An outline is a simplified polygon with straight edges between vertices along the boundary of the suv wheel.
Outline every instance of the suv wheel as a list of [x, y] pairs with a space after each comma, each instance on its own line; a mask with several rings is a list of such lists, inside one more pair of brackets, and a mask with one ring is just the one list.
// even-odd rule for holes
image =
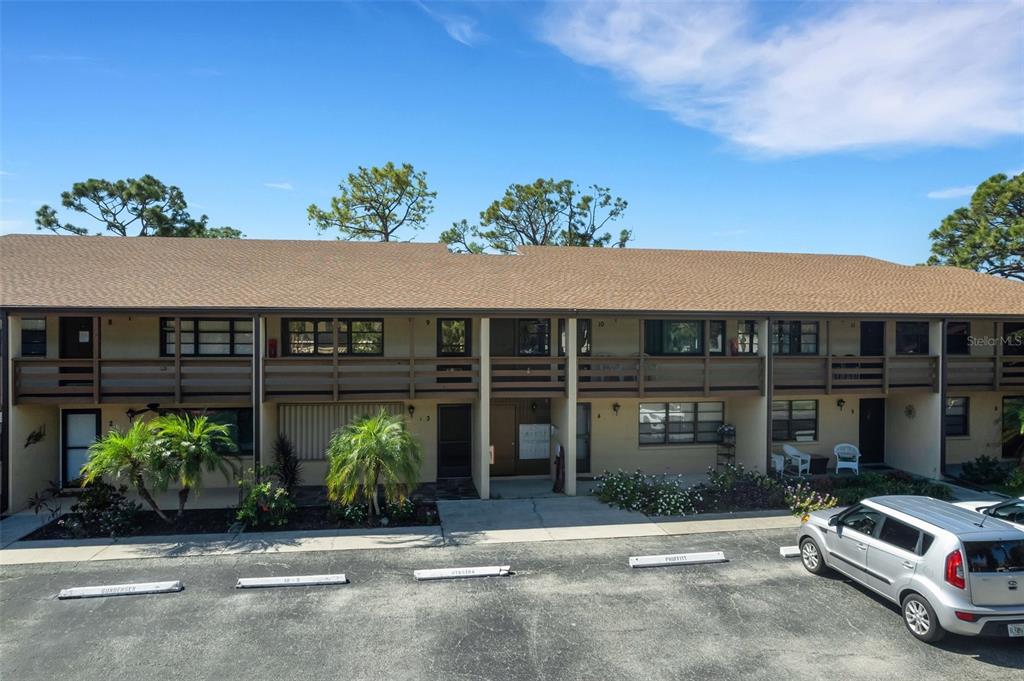
[[801, 561], [806, 570], [812, 574], [819, 575], [825, 571], [826, 567], [820, 550], [816, 542], [811, 537], [804, 537], [799, 544]]
[[915, 593], [911, 593], [902, 600], [902, 611], [904, 622], [912, 635], [919, 640], [926, 642], [935, 642], [942, 638], [945, 632], [942, 628], [931, 605], [921, 596]]

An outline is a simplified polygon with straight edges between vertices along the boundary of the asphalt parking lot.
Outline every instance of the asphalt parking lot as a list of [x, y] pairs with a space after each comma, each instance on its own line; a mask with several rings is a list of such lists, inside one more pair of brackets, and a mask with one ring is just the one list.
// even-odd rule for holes
[[[816, 578], [804, 572], [797, 559], [781, 559], [777, 547], [795, 542], [791, 530], [374, 551], [230, 556], [14, 566], [0, 572], [0, 678], [22, 681], [41, 679], [217, 679], [223, 681], [263, 679], [867, 679], [1010, 679], [1024, 671], [1024, 643], [949, 637], [935, 648], [917, 642], [906, 632], [896, 609], [840, 578]], [[173, 594], [58, 601], [55, 596], [62, 587], [181, 578], [186, 590]], [[237, 577], [313, 574], [345, 572], [352, 583], [346, 586], [234, 590]], [[630, 555], [723, 550], [730, 563], [633, 570], [626, 565]], [[512, 577], [417, 583], [411, 575], [415, 568], [512, 564]]]

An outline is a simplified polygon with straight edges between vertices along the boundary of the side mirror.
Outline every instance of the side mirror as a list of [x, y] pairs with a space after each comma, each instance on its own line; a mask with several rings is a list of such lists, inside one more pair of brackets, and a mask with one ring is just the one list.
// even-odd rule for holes
[[838, 526], [839, 522], [839, 518], [840, 514], [835, 514], [828, 519], [828, 525], [833, 527]]

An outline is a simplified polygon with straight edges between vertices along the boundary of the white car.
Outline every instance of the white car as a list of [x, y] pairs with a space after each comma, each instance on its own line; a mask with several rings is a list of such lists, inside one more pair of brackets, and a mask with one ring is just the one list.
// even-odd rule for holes
[[1024, 496], [1017, 499], [995, 502], [991, 500], [958, 502], [954, 505], [1011, 523], [1020, 529], [1024, 530]]

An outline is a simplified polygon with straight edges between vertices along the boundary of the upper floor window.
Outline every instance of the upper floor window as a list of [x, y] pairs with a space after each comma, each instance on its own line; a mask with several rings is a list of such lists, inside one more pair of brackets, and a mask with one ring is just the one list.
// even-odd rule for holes
[[471, 352], [471, 319], [437, 319], [437, 356], [469, 356]]
[[740, 320], [737, 324], [737, 332], [735, 354], [748, 355], [757, 355], [759, 351], [758, 322], [754, 320]]
[[709, 322], [708, 350], [709, 354], [716, 355], [723, 355], [725, 351], [726, 324], [724, 320], [713, 320]]
[[645, 352], [650, 355], [702, 355], [704, 351], [704, 322], [687, 320], [644, 320], [644, 326]]
[[1012, 323], [1006, 322], [1003, 327], [1002, 352], [1005, 355], [1013, 355], [1015, 356], [1024, 355], [1024, 323], [1016, 322]]
[[969, 422], [968, 418], [969, 410], [969, 403], [967, 397], [953, 397], [947, 399], [945, 411], [945, 434], [948, 436], [965, 436], [969, 435]]
[[551, 351], [550, 340], [551, 333], [550, 320], [545, 318], [538, 319], [517, 319], [517, 354], [521, 356], [549, 356]]
[[966, 355], [970, 354], [969, 345], [969, 339], [971, 330], [971, 326], [970, 322], [964, 321], [952, 321], [947, 323], [946, 348], [947, 354], [954, 355]]
[[[591, 355], [592, 349], [592, 321], [589, 319], [577, 319], [577, 354], [580, 356], [587, 356]], [[559, 319], [558, 325], [559, 335], [559, 356], [565, 356], [566, 352], [566, 327], [564, 319]]]
[[812, 321], [791, 321], [779, 320], [774, 322], [772, 333], [772, 353], [778, 355], [818, 355], [819, 341], [819, 323]]
[[46, 333], [46, 320], [43, 316], [39, 318], [23, 318], [21, 321], [21, 355], [24, 357], [45, 357], [47, 352]]
[[[334, 351], [335, 330], [330, 319], [286, 319], [283, 324], [283, 348], [286, 355], [332, 355]], [[376, 355], [383, 355], [383, 319], [337, 319], [337, 354]]]
[[[204, 319], [191, 318], [180, 320], [180, 355], [197, 356], [251, 356], [253, 352], [253, 323], [251, 319]], [[175, 320], [171, 318], [161, 318], [161, 356], [174, 356], [176, 347], [175, 330]]]
[[929, 354], [929, 322], [901, 322], [895, 323], [896, 349], [896, 354]]
[[818, 414], [818, 402], [814, 400], [795, 400], [791, 401], [772, 401], [772, 440], [777, 442], [798, 441], [804, 442], [817, 440]]

